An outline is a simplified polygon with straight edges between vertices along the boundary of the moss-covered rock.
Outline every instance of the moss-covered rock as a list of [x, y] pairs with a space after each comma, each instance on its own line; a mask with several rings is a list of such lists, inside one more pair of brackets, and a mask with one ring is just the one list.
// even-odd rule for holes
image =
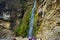
[[19, 36], [21, 36], [26, 37], [28, 33], [29, 26], [29, 22], [31, 14], [31, 10], [32, 11], [30, 8], [29, 11], [28, 9], [24, 15], [24, 17], [23, 17], [21, 25], [18, 26], [20, 27], [17, 27], [16, 31], [16, 35]]

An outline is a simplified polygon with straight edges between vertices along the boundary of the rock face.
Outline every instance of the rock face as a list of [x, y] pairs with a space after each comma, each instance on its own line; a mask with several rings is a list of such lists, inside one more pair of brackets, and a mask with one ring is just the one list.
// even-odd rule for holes
[[[1, 12], [0, 17], [4, 11], [6, 14], [7, 9], [6, 11], [7, 8], [10, 14], [10, 17], [8, 13], [6, 15], [8, 16], [4, 16], [4, 18], [8, 18], [7, 17], [11, 19], [9, 20], [4, 20], [0, 18], [0, 35], [1, 33], [0, 38], [6, 38], [4, 37], [8, 38], [6, 37], [12, 37], [13, 40], [13, 36], [15, 37], [15, 36], [16, 35], [12, 35], [14, 34], [12, 33], [16, 31], [16, 33], [13, 33], [17, 35], [20, 36], [26, 37], [28, 33], [29, 25], [30, 18], [33, 5], [33, 2], [34, 0], [0, 0], [0, 7], [3, 7], [1, 8], [0, 9], [0, 14]], [[37, 40], [41, 39], [44, 40], [60, 40], [60, 0], [36, 0], [37, 2], [36, 8], [35, 12], [36, 10], [34, 17], [34, 23], [33, 36], [36, 36], [37, 38]], [[29, 40], [26, 38], [16, 37], [16, 39], [19, 40]], [[12, 30], [10, 30], [11, 27]], [[3, 1], [3, 3], [1, 2]], [[13, 30], [13, 32], [11, 31]], [[16, 29], [18, 30], [15, 30]]]
[[[60, 10], [59, 12], [60, 8], [60, 2], [59, 4], [60, 0], [45, 0], [46, 2], [45, 6], [44, 4], [43, 6], [44, 7], [42, 7], [45, 13], [44, 12], [45, 15], [43, 19], [41, 20], [43, 20], [41, 25], [40, 26], [39, 30], [36, 36], [38, 38], [42, 38], [42, 40], [60, 40]], [[38, 12], [40, 10], [39, 8]]]
[[[23, 29], [21, 29], [21, 32], [26, 32], [26, 33], [21, 33], [21, 34], [25, 34], [23, 35], [24, 37], [25, 35], [27, 36], [26, 34], [27, 34], [27, 32], [28, 30], [27, 29], [29, 28], [27, 28], [28, 26], [25, 26], [25, 25], [28, 25], [29, 20], [28, 20], [31, 13], [30, 9], [31, 10], [33, 4], [33, 0], [0, 0], [0, 19], [1, 21], [0, 21], [0, 28], [1, 28], [1, 30], [5, 30], [6, 29], [6, 31], [2, 31], [2, 35], [1, 35], [1, 38], [3, 34], [5, 35], [7, 35], [7, 33], [9, 34], [8, 32], [6, 32], [7, 30], [15, 32], [16, 27], [19, 27], [22, 24], [21, 28], [25, 28], [26, 27], [26, 29], [23, 30]], [[23, 26], [24, 23], [25, 25]], [[6, 34], [4, 34], [6, 32]], [[10, 29], [12, 29], [10, 30]], [[28, 12], [29, 11], [29, 12]], [[27, 13], [26, 12], [27, 12]], [[26, 22], [27, 21], [27, 22]], [[14, 31], [13, 31], [14, 30]], [[27, 30], [27, 31], [26, 30]], [[1, 33], [1, 32], [0, 32]], [[20, 32], [19, 33], [20, 33]], [[20, 35], [19, 35], [20, 36]]]
[[1, 21], [0, 19], [0, 27], [3, 26], [1, 27], [9, 29], [10, 27], [10, 22]]

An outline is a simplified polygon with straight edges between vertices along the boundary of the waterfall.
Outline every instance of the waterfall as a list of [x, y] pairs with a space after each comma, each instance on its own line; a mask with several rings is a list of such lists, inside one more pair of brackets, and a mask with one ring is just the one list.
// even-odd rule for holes
[[28, 38], [31, 39], [33, 35], [32, 36], [33, 32], [32, 34], [33, 30], [33, 27], [34, 15], [36, 5], [36, 1], [34, 1], [34, 5], [32, 9], [32, 13], [31, 16], [29, 26]]

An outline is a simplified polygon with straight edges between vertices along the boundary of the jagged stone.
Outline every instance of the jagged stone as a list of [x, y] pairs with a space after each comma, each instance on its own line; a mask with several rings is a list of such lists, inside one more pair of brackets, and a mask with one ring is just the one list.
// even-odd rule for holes
[[[52, 0], [46, 0], [46, 4], [45, 5], [43, 5], [43, 7], [42, 7], [43, 9], [47, 13], [45, 14], [42, 24], [40, 25], [40, 28], [39, 31], [38, 31], [39, 33], [37, 34], [37, 38], [42, 38], [42, 40], [60, 40], [59, 36], [60, 37], [60, 21], [59, 20], [60, 20], [60, 17], [59, 16], [60, 16], [60, 14], [59, 15], [60, 11], [56, 11], [60, 9], [60, 5], [59, 2], [56, 0], [53, 1]], [[58, 3], [59, 5], [57, 5]], [[53, 5], [55, 5], [53, 6]], [[41, 31], [41, 30], [43, 30]], [[41, 28], [42, 28], [42, 29]], [[40, 36], [39, 36], [40, 35]], [[42, 36], [41, 36], [42, 35]]]

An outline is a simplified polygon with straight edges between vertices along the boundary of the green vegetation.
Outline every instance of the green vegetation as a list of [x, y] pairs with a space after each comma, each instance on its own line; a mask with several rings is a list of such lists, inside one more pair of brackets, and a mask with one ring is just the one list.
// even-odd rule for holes
[[29, 26], [29, 20], [31, 19], [29, 19], [31, 15], [31, 9], [30, 9], [25, 12], [27, 13], [25, 13], [23, 18], [22, 21], [21, 25], [19, 25], [15, 31], [17, 36], [19, 36], [26, 37], [28, 32]]
[[[32, 11], [30, 8], [29, 11], [28, 9], [24, 15], [23, 20], [22, 18], [22, 23], [16, 28], [15, 32], [17, 36], [19, 36], [26, 37], [28, 34], [29, 27], [29, 23], [31, 15], [31, 11]], [[38, 18], [38, 14], [35, 12], [36, 13], [34, 19], [34, 24], [33, 35], [35, 36], [37, 35], [35, 35], [37, 30], [38, 30], [39, 27], [37, 25]]]
[[[31, 12], [32, 10], [30, 6], [29, 10], [26, 4], [26, 3], [21, 2], [25, 5], [22, 6], [23, 9], [27, 9], [25, 12], [25, 13], [21, 21], [20, 20], [20, 25], [17, 27], [15, 31], [16, 35], [16, 36], [20, 36], [25, 37], [28, 35], [29, 25], [29, 23], [31, 15]], [[37, 10], [37, 7], [36, 7], [34, 20], [34, 27], [33, 32], [33, 36], [37, 36], [34, 34], [36, 34], [36, 30], [37, 31], [39, 27], [37, 25], [38, 18], [38, 14], [36, 10]]]
[[33, 31], [33, 35], [36, 36], [37, 31], [39, 28], [38, 24], [37, 26], [38, 22], [38, 13], [36, 11], [34, 19], [34, 26]]

